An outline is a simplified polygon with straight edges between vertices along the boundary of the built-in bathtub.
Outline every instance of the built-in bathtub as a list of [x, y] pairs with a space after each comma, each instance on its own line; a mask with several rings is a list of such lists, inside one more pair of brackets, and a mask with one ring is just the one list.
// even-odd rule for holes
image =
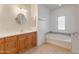
[[71, 49], [71, 35], [67, 35], [59, 33], [47, 33], [45, 37], [46, 37], [46, 42], [57, 45], [64, 48]]

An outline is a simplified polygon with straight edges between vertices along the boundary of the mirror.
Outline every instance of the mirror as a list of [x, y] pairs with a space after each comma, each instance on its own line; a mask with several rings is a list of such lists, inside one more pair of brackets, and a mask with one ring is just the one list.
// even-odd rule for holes
[[20, 13], [19, 13], [16, 18], [16, 22], [19, 24], [25, 24], [27, 19], [26, 18], [24, 14]]

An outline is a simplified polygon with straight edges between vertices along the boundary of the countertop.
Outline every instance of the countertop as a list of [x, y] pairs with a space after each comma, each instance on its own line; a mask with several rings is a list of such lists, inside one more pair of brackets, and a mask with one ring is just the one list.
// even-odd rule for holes
[[3, 38], [11, 36], [23, 34], [27, 33], [36, 32], [37, 31], [36, 28], [32, 28], [31, 30], [27, 30], [23, 31], [25, 30], [16, 32], [10, 33], [8, 33], [0, 34], [0, 38]]

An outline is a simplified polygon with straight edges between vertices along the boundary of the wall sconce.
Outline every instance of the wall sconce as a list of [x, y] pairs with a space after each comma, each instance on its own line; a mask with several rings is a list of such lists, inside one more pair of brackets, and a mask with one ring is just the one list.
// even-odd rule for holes
[[20, 5], [19, 4], [18, 9], [19, 13], [24, 13], [24, 14], [28, 12], [26, 9], [25, 9]]

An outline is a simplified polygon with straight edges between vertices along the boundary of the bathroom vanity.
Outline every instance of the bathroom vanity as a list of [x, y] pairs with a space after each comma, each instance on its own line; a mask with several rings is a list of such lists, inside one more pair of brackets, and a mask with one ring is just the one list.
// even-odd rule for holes
[[14, 54], [26, 51], [36, 46], [37, 44], [36, 33], [37, 35], [36, 30], [35, 32], [31, 32], [22, 34], [19, 34], [15, 35], [2, 38], [0, 38], [0, 54]]

